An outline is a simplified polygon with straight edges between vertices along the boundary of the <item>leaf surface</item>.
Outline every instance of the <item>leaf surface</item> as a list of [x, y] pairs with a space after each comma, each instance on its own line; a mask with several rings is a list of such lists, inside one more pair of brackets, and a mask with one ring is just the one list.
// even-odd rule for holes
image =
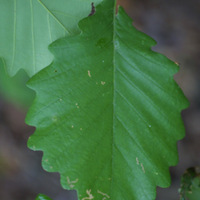
[[44, 69], [31, 79], [29, 86], [36, 91], [37, 97], [27, 116], [27, 123], [37, 127], [35, 134], [30, 137], [27, 145], [34, 150], [42, 150], [44, 153], [42, 165], [47, 171], [60, 173], [62, 186], [67, 189], [77, 189], [79, 200], [93, 199], [98, 200], [123, 200], [151, 200], [156, 198], [156, 186], [167, 187], [170, 183], [170, 177], [168, 167], [177, 163], [177, 154], [176, 141], [184, 137], [184, 129], [180, 113], [188, 104], [182, 92], [173, 79], [173, 75], [178, 71], [177, 65], [164, 56], [152, 51], [151, 48], [156, 42], [132, 26], [132, 21], [120, 6], [117, 16], [115, 13], [115, 1], [105, 1], [97, 7], [95, 15], [88, 17], [79, 23], [82, 33], [75, 36], [66, 37], [51, 44], [49, 48], [55, 58], [51, 65]]
[[3, 59], [0, 59], [0, 95], [8, 101], [16, 105], [16, 106], [20, 106], [21, 108], [26, 109], [30, 106], [35, 96], [34, 91], [33, 91], [29, 88], [26, 85], [26, 83], [29, 79], [28, 75], [22, 70], [19, 71], [14, 77], [10, 77], [7, 73], [5, 68], [5, 64]]
[[179, 190], [180, 198], [180, 200], [198, 200], [200, 197], [200, 168], [198, 167], [193, 167], [188, 169], [187, 169], [185, 173], [182, 175], [181, 180], [181, 186]]
[[39, 194], [36, 198], [35, 200], [53, 200], [51, 199], [45, 195], [41, 194]]
[[[91, 2], [99, 3], [101, 0], [91, 0], [83, 1], [79, 0], [67, 1], [62, 0], [52, 1], [26, 0], [0, 0], [0, 20], [1, 18], [0, 27], [0, 56], [4, 58], [7, 67], [8, 75], [14, 76], [18, 70], [23, 69], [31, 76], [49, 64], [52, 60], [52, 56], [47, 49], [48, 45], [55, 40], [68, 34], [78, 32], [77, 22], [89, 14], [91, 10]], [[50, 9], [49, 6], [53, 6]]]

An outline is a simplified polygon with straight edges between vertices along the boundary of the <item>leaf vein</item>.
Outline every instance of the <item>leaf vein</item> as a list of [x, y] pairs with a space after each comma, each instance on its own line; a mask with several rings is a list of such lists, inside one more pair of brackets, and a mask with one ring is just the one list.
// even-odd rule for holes
[[49, 12], [60, 25], [64, 30], [66, 32], [70, 34], [72, 33], [61, 23], [61, 21], [51, 12], [41, 0], [38, 0], [39, 3]]
[[35, 50], [35, 45], [34, 30], [34, 18], [33, 14], [34, 16], [33, 8], [33, 4], [32, 0], [30, 0], [30, 4], [31, 16], [31, 27], [32, 41], [32, 52], [33, 62], [34, 72], [36, 72], [36, 65]]
[[13, 36], [13, 54], [12, 59], [11, 72], [13, 70], [15, 57], [16, 51], [16, 19], [17, 11], [16, 6], [17, 8], [16, 1], [17, 0], [12, 1], [14, 2], [14, 21]]
[[[162, 86], [158, 84], [150, 77], [152, 76], [150, 76], [146, 73], [143, 71], [142, 71], [137, 67], [131, 63], [129, 63], [131, 62], [127, 60], [124, 56], [125, 55], [122, 55], [118, 50], [119, 57], [120, 55], [122, 59], [128, 64], [133, 67], [136, 71], [147, 79], [152, 83], [158, 88], [162, 91], [166, 93], [167, 94], [168, 94], [166, 90], [162, 87], [160, 87]], [[131, 70], [133, 70], [132, 68]]]

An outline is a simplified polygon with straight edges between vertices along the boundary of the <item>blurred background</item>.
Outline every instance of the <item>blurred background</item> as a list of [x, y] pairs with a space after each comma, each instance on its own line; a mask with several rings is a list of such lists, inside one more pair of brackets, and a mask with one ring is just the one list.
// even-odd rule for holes
[[[157, 45], [152, 48], [156, 51], [164, 54], [172, 60], [178, 62], [180, 66], [180, 72], [174, 77], [190, 102], [190, 107], [186, 110], [182, 112], [182, 114], [186, 129], [186, 137], [182, 140], [178, 142], [179, 156], [179, 162], [177, 166], [170, 168], [172, 179], [171, 187], [164, 189], [158, 188], [157, 200], [178, 200], [178, 189], [180, 185], [180, 179], [185, 170], [192, 166], [200, 166], [200, 79], [199, 81], [200, 70], [200, 0], [150, 0], [120, 0], [119, 4], [123, 6], [129, 15], [134, 20], [133, 24], [140, 30], [151, 36], [157, 41]], [[43, 193], [55, 200], [76, 200], [76, 192], [63, 190], [60, 185], [59, 175], [56, 173], [48, 173], [43, 170], [41, 166], [41, 161], [42, 153], [29, 150], [26, 145], [28, 137], [34, 132], [34, 128], [26, 125], [24, 121], [27, 110], [35, 94], [25, 87], [24, 82], [29, 79], [23, 71], [19, 72], [15, 78], [9, 80], [2, 67], [0, 72], [0, 200], [34, 200], [38, 193]], [[17, 104], [15, 99], [20, 97], [17, 102], [21, 102], [21, 104]], [[14, 95], [24, 93], [24, 89], [27, 95]]]

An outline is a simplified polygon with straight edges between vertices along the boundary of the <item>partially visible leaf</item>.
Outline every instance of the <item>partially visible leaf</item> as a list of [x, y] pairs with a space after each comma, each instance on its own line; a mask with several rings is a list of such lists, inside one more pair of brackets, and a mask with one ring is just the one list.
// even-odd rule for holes
[[84, 200], [90, 199], [99, 200], [103, 199], [122, 200], [151, 200], [156, 198], [156, 186], [167, 187], [170, 183], [170, 177], [168, 167], [176, 164], [178, 160], [176, 142], [184, 136], [184, 128], [180, 113], [188, 104], [182, 92], [173, 79], [173, 75], [178, 71], [177, 65], [160, 54], [154, 52], [150, 49], [156, 42], [134, 28], [131, 20], [120, 7], [116, 17], [115, 12], [115, 1], [104, 0], [102, 4], [98, 6], [96, 14], [83, 20], [79, 23], [82, 33], [78, 35], [64, 38], [53, 43], [49, 48], [55, 57], [53, 63], [33, 77], [29, 83], [30, 87], [36, 91], [37, 96], [28, 114], [27, 123], [37, 127], [35, 134], [30, 137], [28, 144], [31, 149], [44, 151], [43, 166], [49, 172], [60, 172], [62, 186], [67, 189], [77, 189], [79, 199]]
[[35, 200], [53, 200], [51, 199], [45, 195], [41, 194], [39, 194], [36, 198]]
[[52, 7], [47, 9], [41, 1], [33, 0], [1, 0], [0, 3], [0, 56], [4, 58], [7, 66], [8, 75], [14, 76], [20, 69], [24, 69], [30, 77], [47, 65], [52, 61], [52, 57], [47, 48], [50, 43], [59, 38], [70, 33], [77, 33], [78, 31], [77, 24], [79, 20], [85, 17], [90, 13], [91, 7], [91, 2], [100, 2], [100, 0], [89, 0], [85, 1], [79, 0], [63, 1], [65, 0], [47, 1], [43, 2]]
[[67, 0], [69, 1], [63, 0], [52, 1], [46, 0], [40, 0], [43, 5], [46, 9], [51, 11], [52, 15], [54, 15], [61, 24], [71, 33], [76, 34], [74, 33], [79, 33], [80, 31], [78, 27], [78, 22], [85, 17], [88, 16], [92, 9], [91, 3], [93, 2], [96, 7], [102, 0]]
[[4, 98], [10, 102], [16, 105], [26, 109], [30, 106], [35, 96], [35, 94], [33, 90], [29, 89], [26, 85], [26, 83], [29, 79], [29, 78], [26, 73], [22, 70], [19, 71], [14, 77], [10, 77], [7, 73], [5, 69], [5, 65], [3, 60], [1, 58], [0, 60], [0, 93], [3, 97]]
[[199, 200], [200, 198], [200, 167], [194, 167], [187, 169], [185, 173], [183, 175], [181, 179], [181, 186], [179, 190], [180, 196], [180, 200]]

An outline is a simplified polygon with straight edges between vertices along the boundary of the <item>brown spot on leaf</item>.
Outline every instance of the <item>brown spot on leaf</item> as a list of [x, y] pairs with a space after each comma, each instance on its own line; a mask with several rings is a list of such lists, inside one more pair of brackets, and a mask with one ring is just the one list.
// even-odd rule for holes
[[90, 16], [94, 15], [96, 11], [95, 8], [93, 1], [91, 4], [92, 7], [91, 12], [88, 16]]

